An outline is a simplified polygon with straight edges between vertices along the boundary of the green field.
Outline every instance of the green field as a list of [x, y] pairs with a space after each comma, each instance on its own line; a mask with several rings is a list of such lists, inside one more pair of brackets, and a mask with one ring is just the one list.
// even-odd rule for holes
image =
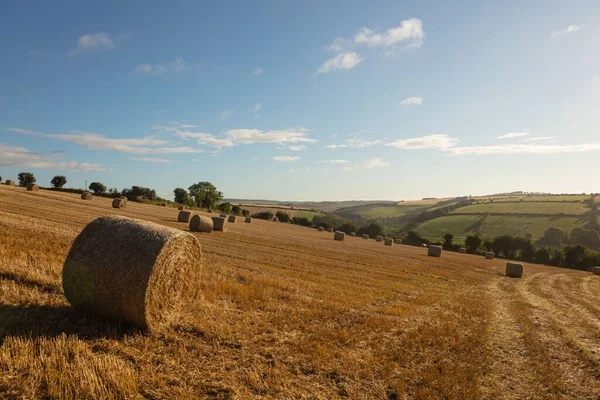
[[357, 210], [355, 214], [362, 218], [379, 218], [400, 217], [404, 216], [408, 214], [417, 213], [423, 211], [428, 208], [428, 206], [418, 205], [407, 205], [405, 206], [376, 206], [359, 210]]
[[506, 202], [519, 201], [521, 200], [529, 202], [582, 202], [590, 199], [590, 196], [586, 195], [547, 195], [531, 196], [524, 195], [520, 196], [491, 196], [477, 197], [474, 199], [482, 201], [485, 200], [493, 199], [494, 202]]
[[591, 210], [585, 204], [577, 202], [537, 202], [526, 201], [513, 203], [507, 202], [498, 202], [494, 201], [494, 203], [485, 203], [475, 204], [454, 210], [452, 213], [469, 213], [476, 214], [495, 213], [537, 214], [552, 214], [581, 215]]
[[586, 220], [576, 217], [528, 217], [506, 216], [490, 216], [486, 217], [479, 215], [450, 215], [427, 221], [419, 226], [414, 230], [420, 235], [435, 241], [441, 241], [444, 234], [449, 233], [453, 234], [456, 242], [462, 242], [466, 236], [479, 233], [483, 237], [493, 238], [502, 235], [524, 236], [531, 233], [533, 241], [539, 239], [548, 228], [555, 227], [570, 232], [572, 229], [585, 226]]

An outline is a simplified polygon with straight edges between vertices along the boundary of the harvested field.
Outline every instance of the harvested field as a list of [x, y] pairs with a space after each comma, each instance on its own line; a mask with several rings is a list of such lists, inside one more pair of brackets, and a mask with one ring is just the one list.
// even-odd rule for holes
[[0, 398], [179, 398], [238, 399], [267, 398], [434, 399], [561, 398], [596, 399], [600, 390], [600, 304], [600, 278], [590, 273], [526, 264], [522, 280], [504, 277], [506, 261], [445, 251], [442, 258], [427, 257], [427, 249], [402, 245], [387, 247], [370, 240], [352, 240], [352, 246], [342, 245], [318, 230], [256, 219], [250, 224], [230, 224], [227, 231], [196, 235], [203, 251], [202, 300], [187, 311], [183, 323], [159, 335], [151, 335], [74, 311], [65, 300], [60, 279], [63, 263], [72, 241], [86, 224], [101, 215], [125, 215], [188, 231], [187, 226], [176, 223], [177, 209], [130, 202], [124, 210], [111, 208], [111, 200], [99, 197], [84, 203], [78, 195], [0, 186]]

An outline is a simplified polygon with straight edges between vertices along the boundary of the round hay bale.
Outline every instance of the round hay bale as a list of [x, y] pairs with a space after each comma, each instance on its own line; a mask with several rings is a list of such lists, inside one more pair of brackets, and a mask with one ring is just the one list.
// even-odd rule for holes
[[5, 185], [11, 186], [15, 186], [15, 184], [14, 180], [6, 180]]
[[425, 242], [424, 244], [423, 242], [422, 247], [427, 248], [428, 246]]
[[272, 221], [274, 222], [278, 222], [280, 220], [276, 217], [273, 217]]
[[245, 219], [245, 223], [250, 223], [252, 222], [252, 218], [250, 217], [246, 217]]
[[319, 232], [323, 232], [324, 231], [324, 227], [320, 226], [319, 225], [318, 230]]
[[428, 256], [435, 257], [441, 257], [442, 251], [442, 246], [438, 246], [432, 245], [428, 247]]
[[112, 202], [112, 207], [117, 209], [121, 209], [125, 208], [127, 203], [127, 199], [125, 198], [114, 198]]
[[523, 264], [520, 263], [508, 262], [506, 266], [506, 276], [511, 277], [517, 278], [521, 278], [523, 274], [523, 270], [524, 270]]
[[230, 215], [228, 218], [228, 222], [231, 223], [236, 223], [236, 216]]
[[350, 231], [349, 236], [354, 237], [356, 237], [356, 233], [355, 232], [351, 232]]
[[180, 222], [188, 223], [193, 214], [191, 211], [187, 210], [181, 210], [183, 211], [179, 211], [177, 221]]
[[369, 235], [367, 234], [363, 234], [362, 237], [363, 239], [367, 239], [368, 240], [369, 239]]
[[226, 219], [223, 217], [212, 217], [213, 225], [213, 229], [216, 231], [220, 231], [225, 232], [226, 230]]
[[330, 233], [333, 233], [334, 229], [333, 231], [333, 228], [329, 228], [326, 230]]
[[396, 238], [395, 240], [394, 238], [394, 243], [397, 244], [402, 244], [402, 240], [400, 238]]
[[227, 218], [227, 215], [225, 214], [220, 214], [219, 217], [223, 218]]
[[179, 204], [178, 206], [178, 210], [180, 211], [185, 209], [185, 206], [183, 204]]
[[592, 268], [592, 273], [595, 275], [600, 275], [600, 266], [596, 266]]
[[189, 223], [189, 227], [190, 231], [194, 232], [211, 233], [213, 229], [213, 221], [211, 218], [195, 214], [191, 218]]
[[209, 209], [211, 208], [207, 209], [208, 214], [209, 213], [213, 213], [213, 209]]
[[202, 262], [201, 246], [193, 235], [188, 233], [149, 222], [118, 216], [109, 216], [96, 219], [86, 226], [75, 240], [64, 263], [62, 279], [65, 296], [74, 308], [152, 331], [159, 331], [178, 322], [181, 310], [190, 302], [197, 300]]
[[339, 241], [344, 241], [345, 235], [345, 233], [340, 231], [336, 231], [334, 235], [334, 240]]
[[26, 187], [28, 191], [35, 191], [35, 192], [39, 191], [39, 186], [36, 184], [28, 184]]
[[376, 237], [376, 241], [378, 242], [382, 242], [383, 241], [383, 237], [379, 235]]
[[387, 246], [393, 246], [394, 242], [392, 238], [385, 238], [384, 244]]
[[486, 252], [485, 254], [485, 258], [488, 259], [494, 259], [495, 254], [492, 252]]
[[92, 200], [93, 196], [92, 193], [88, 192], [83, 192], [81, 195], [81, 199], [84, 200]]
[[461, 254], [466, 254], [466, 248], [459, 248], [458, 252]]
[[167, 205], [167, 203], [166, 202], [162, 202], [161, 205], [162, 207], [166, 207]]

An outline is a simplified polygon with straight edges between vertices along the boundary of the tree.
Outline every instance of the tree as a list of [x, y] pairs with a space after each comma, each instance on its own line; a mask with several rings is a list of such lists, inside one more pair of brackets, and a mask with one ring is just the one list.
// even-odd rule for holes
[[109, 194], [111, 198], [117, 198], [121, 196], [120, 191], [116, 188], [110, 188], [108, 191]]
[[560, 247], [565, 244], [569, 243], [569, 239], [567, 233], [557, 228], [550, 228], [545, 231], [544, 235], [535, 243], [539, 246], [556, 247]]
[[288, 214], [282, 211], [277, 211], [275, 215], [277, 218], [279, 222], [289, 222], [291, 218], [290, 217]]
[[[374, 238], [379, 235], [383, 235], [383, 229], [379, 224], [375, 223], [371, 223], [366, 226], [362, 227], [358, 230], [357, 234], [362, 235], [367, 234], [370, 238]], [[314, 217], [313, 219], [313, 225], [314, 223]]]
[[246, 209], [243, 209], [241, 212], [241, 213], [244, 217], [248, 217], [250, 215], [250, 211]]
[[188, 194], [185, 189], [181, 188], [177, 188], [173, 190], [174, 196], [174, 201], [177, 203], [184, 204], [187, 202], [188, 198]]
[[94, 194], [99, 195], [104, 193], [105, 191], [106, 193], [106, 187], [103, 183], [99, 182], [91, 182], [88, 189], [94, 192]]
[[579, 245], [567, 246], [563, 249], [564, 255], [564, 265], [571, 268], [576, 268], [583, 260], [586, 255], [586, 249], [584, 246], [577, 244]]
[[227, 202], [226, 202], [219, 204], [217, 207], [220, 211], [226, 214], [230, 214], [232, 211], [232, 207], [231, 203]]
[[252, 215], [252, 218], [268, 220], [271, 220], [273, 217], [273, 213], [269, 211], [261, 211], [263, 212], [259, 212]]
[[292, 220], [293, 220], [295, 224], [303, 226], [311, 226], [311, 222], [308, 218], [304, 217], [293, 217]]
[[54, 177], [53, 177], [51, 181], [51, 185], [56, 188], [62, 188], [67, 182], [67, 180], [65, 176], [62, 176], [58, 175]]
[[534, 258], [536, 263], [545, 264], [549, 264], [550, 260], [550, 252], [549, 248], [545, 247], [541, 247], [543, 248], [537, 250], [534, 255]]
[[190, 198], [191, 196], [194, 200], [197, 206], [209, 209], [215, 208], [216, 204], [223, 199], [223, 193], [217, 190], [215, 186], [209, 182], [201, 182], [191, 185], [188, 189]]
[[343, 223], [336, 229], [339, 231], [341, 231], [347, 234], [349, 234], [352, 232], [357, 232], [358, 228], [357, 226], [351, 223]]
[[467, 236], [465, 239], [465, 246], [468, 254], [475, 254], [477, 253], [480, 246], [481, 246], [482, 242], [481, 238], [477, 236]]
[[572, 244], [579, 244], [587, 247], [593, 249], [600, 249], [600, 232], [591, 229], [579, 228], [574, 228], [571, 233], [571, 240], [570, 240]]
[[446, 250], [451, 250], [453, 246], [453, 235], [449, 233], [445, 234], [443, 238], [444, 238], [443, 249]]
[[240, 215], [242, 210], [241, 211], [241, 207], [237, 205], [233, 205], [231, 208], [232, 213], [235, 215]]
[[405, 243], [409, 245], [417, 246], [421, 246], [423, 243], [427, 243], [428, 241], [420, 236], [419, 234], [414, 231], [409, 231], [404, 242]]
[[18, 174], [19, 186], [25, 187], [26, 186], [30, 184], [34, 184], [36, 181], [34, 174], [27, 172], [22, 172]]

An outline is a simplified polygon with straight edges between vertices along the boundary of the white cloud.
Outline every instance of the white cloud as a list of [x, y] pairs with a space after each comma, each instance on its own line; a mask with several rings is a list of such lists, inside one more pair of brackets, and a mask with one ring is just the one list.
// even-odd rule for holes
[[383, 143], [382, 140], [377, 139], [363, 138], [360, 133], [350, 134], [346, 140], [344, 144], [336, 144], [326, 145], [325, 147], [329, 149], [344, 148], [364, 148], [376, 145]]
[[253, 109], [255, 113], [259, 112], [262, 108], [262, 105], [260, 103], [256, 103]]
[[340, 144], [338, 145], [335, 144], [331, 145], [326, 145], [325, 147], [329, 149], [344, 148], [348, 147], [348, 146], [344, 144]]
[[179, 131], [173, 134], [179, 138], [188, 139], [195, 139], [198, 144], [210, 145], [217, 148], [229, 147], [233, 147], [234, 143], [232, 140], [224, 138], [217, 138], [211, 134], [200, 132]]
[[129, 160], [140, 162], [159, 163], [171, 164], [173, 161], [166, 159], [159, 158], [145, 157], [133, 157]]
[[552, 32], [551, 37], [551, 38], [555, 38], [573, 33], [577, 32], [582, 29], [585, 25], [571, 25], [566, 28], [561, 30]]
[[110, 36], [106, 33], [102, 32], [97, 33], [81, 35], [78, 39], [76, 48], [69, 50], [67, 54], [70, 56], [72, 56], [82, 52], [93, 50], [111, 50], [115, 48], [113, 41]]
[[535, 136], [537, 137], [533, 137], [521, 140], [524, 142], [532, 142], [543, 141], [552, 139], [552, 137], [550, 136]]
[[254, 70], [253, 74], [257, 76], [263, 74], [264, 72], [263, 68], [261, 66], [257, 66]]
[[351, 162], [347, 160], [338, 159], [334, 159], [336, 160], [330, 160], [322, 161], [322, 163], [339, 164], [348, 164]]
[[107, 150], [135, 154], [173, 154], [198, 153], [202, 151], [189, 147], [164, 147], [164, 145], [169, 145], [167, 141], [150, 137], [136, 138], [108, 138], [101, 134], [83, 132], [58, 134], [46, 134], [25, 129], [19, 128], [8, 128], [7, 131], [17, 133], [58, 140], [79, 145], [88, 149], [95, 150]]
[[420, 97], [410, 97], [405, 99], [399, 104], [408, 106], [415, 105], [421, 105], [423, 101], [424, 100]]
[[292, 151], [300, 151], [306, 149], [306, 146], [302, 145], [295, 145], [291, 146], [288, 146], [287, 148]]
[[446, 149], [454, 146], [460, 141], [457, 139], [444, 134], [435, 134], [427, 136], [414, 138], [397, 140], [386, 144], [386, 146], [394, 147], [400, 149], [431, 149], [429, 148]]
[[351, 41], [349, 41], [340, 36], [335, 39], [334, 40], [331, 44], [327, 46], [327, 49], [336, 53], [341, 52], [346, 48], [347, 48], [351, 45]]
[[417, 48], [422, 45], [424, 34], [422, 21], [413, 17], [412, 19], [402, 21], [400, 25], [389, 29], [383, 33], [378, 33], [366, 27], [361, 28], [354, 38], [354, 43], [359, 44], [365, 44], [369, 46], [391, 46], [408, 40], [410, 48]]
[[220, 118], [222, 119], [220, 120], [225, 120], [229, 118], [233, 113], [233, 110], [224, 110], [221, 114]]
[[496, 139], [501, 139], [499, 140], [506, 139], [510, 139], [528, 136], [530, 135], [530, 132], [528, 132], [525, 130], [521, 132], [512, 132], [496, 137]]
[[377, 168], [386, 167], [390, 165], [390, 163], [379, 158], [373, 158], [375, 159], [368, 160], [357, 164], [353, 166], [348, 165], [344, 167], [345, 172], [346, 171], [352, 171], [361, 169], [366, 170]]
[[358, 53], [354, 52], [344, 52], [346, 53], [341, 53], [336, 56], [325, 61], [317, 71], [315, 75], [326, 73], [337, 70], [346, 70], [354, 68], [358, 64], [363, 60]]
[[60, 158], [60, 153], [35, 153], [24, 147], [6, 145], [0, 143], [0, 166], [9, 166], [42, 169], [64, 170], [85, 172], [98, 171], [106, 171], [106, 169], [102, 164], [88, 163], [81, 163], [73, 161], [62, 161]]
[[582, 153], [600, 150], [600, 142], [593, 144], [567, 145], [548, 145], [526, 144], [514, 144], [498, 145], [482, 146], [456, 147], [444, 150], [452, 155], [482, 155], [505, 154], [555, 154]]
[[134, 75], [135, 74], [161, 75], [165, 73], [172, 72], [176, 74], [179, 74], [183, 72], [185, 68], [185, 60], [181, 57], [177, 57], [174, 61], [169, 63], [152, 65], [147, 63], [141, 64], [136, 67], [133, 71]]
[[292, 162], [296, 161], [300, 159], [300, 157], [296, 156], [275, 156], [271, 158], [273, 159], [272, 160], [279, 162]]

